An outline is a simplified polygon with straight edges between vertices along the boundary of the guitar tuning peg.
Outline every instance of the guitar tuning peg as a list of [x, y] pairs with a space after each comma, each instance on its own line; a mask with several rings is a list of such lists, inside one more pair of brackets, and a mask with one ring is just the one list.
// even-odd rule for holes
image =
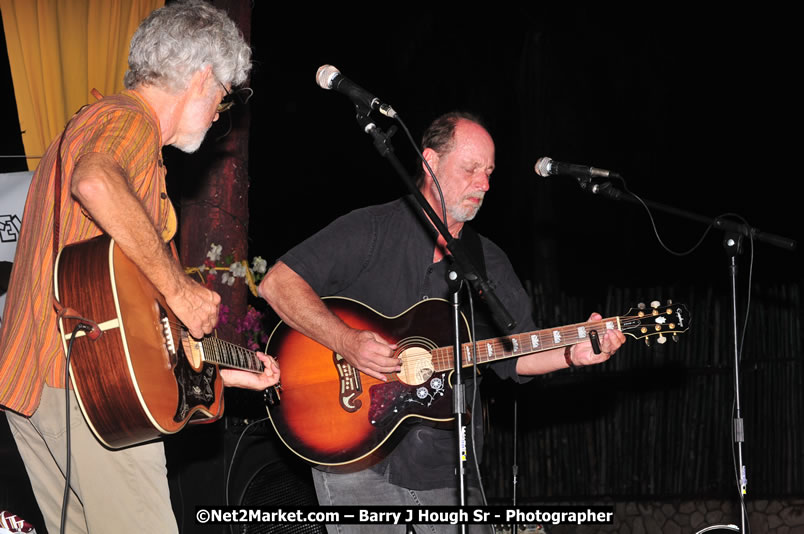
[[658, 342], [661, 346], [662, 345], [665, 343], [666, 343], [667, 339], [665, 336], [661, 335], [660, 335], [657, 340], [657, 344]]
[[659, 301], [657, 300], [655, 300], [651, 302], [650, 306], [653, 308], [657, 308], [661, 305]]
[[673, 342], [678, 343], [679, 341], [679, 339], [677, 334], [673, 334], [672, 337]]
[[672, 306], [673, 302], [672, 299], [668, 299], [666, 303], [667, 306]]
[[650, 337], [647, 337], [644, 339], [646, 346], [651, 347], [651, 341]]
[[646, 307], [645, 303], [641, 302], [639, 304], [638, 302], [637, 308], [640, 310], [644, 310]]

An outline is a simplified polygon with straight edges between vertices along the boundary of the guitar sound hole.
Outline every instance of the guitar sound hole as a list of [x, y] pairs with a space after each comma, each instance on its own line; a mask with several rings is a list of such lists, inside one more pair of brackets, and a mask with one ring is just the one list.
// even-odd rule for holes
[[416, 385], [421, 384], [430, 379], [434, 372], [434, 368], [431, 353], [422, 347], [411, 347], [401, 352], [400, 357], [402, 361], [402, 369], [397, 375], [400, 381], [409, 385]]

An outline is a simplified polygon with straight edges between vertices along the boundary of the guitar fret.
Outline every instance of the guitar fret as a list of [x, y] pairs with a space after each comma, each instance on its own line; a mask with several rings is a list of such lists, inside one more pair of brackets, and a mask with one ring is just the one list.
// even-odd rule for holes
[[[587, 323], [572, 325], [556, 328], [511, 335], [507, 337], [493, 338], [479, 341], [476, 346], [478, 363], [483, 363], [545, 351], [552, 349], [580, 343], [588, 339], [590, 330], [595, 330], [602, 333], [606, 330], [619, 328], [619, 318], [611, 318], [595, 323]], [[453, 351], [451, 345], [432, 349], [431, 354], [432, 361], [435, 371], [453, 370], [454, 366]], [[461, 344], [461, 367], [471, 366], [474, 348], [472, 341]]]
[[578, 339], [582, 339], [586, 338], [586, 330], [584, 326], [580, 326], [579, 328], [578, 326], [577, 333]]
[[203, 349], [203, 359], [209, 362], [231, 367], [257, 372], [261, 372], [264, 368], [263, 364], [256, 356], [254, 352], [234, 344], [225, 341], [215, 337], [208, 337], [201, 340], [201, 345]]
[[[600, 332], [604, 329], [608, 330], [618, 328], [617, 323], [610, 319], [595, 323], [588, 323], [573, 325], [552, 329], [516, 334], [509, 337], [495, 338], [484, 340], [478, 343], [477, 348], [478, 363], [485, 363], [491, 361], [539, 352], [582, 342], [588, 339], [591, 329]], [[463, 343], [462, 365], [467, 366], [472, 364], [472, 343]], [[442, 366], [439, 370], [452, 369], [451, 347], [443, 347], [444, 351], [449, 357], [447, 362], [437, 361]], [[435, 363], [436, 359], [436, 348], [433, 352]]]

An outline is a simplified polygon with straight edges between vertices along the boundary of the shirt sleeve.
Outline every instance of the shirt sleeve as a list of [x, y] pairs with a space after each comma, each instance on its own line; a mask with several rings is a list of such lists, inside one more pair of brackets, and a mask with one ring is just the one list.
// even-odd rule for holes
[[[144, 176], [148, 167], [154, 165], [159, 158], [156, 136], [153, 124], [146, 115], [133, 109], [123, 107], [119, 107], [103, 113], [91, 130], [86, 133], [75, 157], [76, 161], [82, 156], [89, 153], [101, 153], [110, 155], [120, 166], [125, 172], [130, 180], [134, 177]], [[139, 190], [141, 184], [132, 182], [132, 186], [135, 190]]]
[[368, 265], [376, 248], [378, 232], [375, 219], [365, 211], [358, 210], [337, 219], [318, 232], [294, 247], [279, 259], [300, 276], [321, 296], [335, 295], [351, 285]]

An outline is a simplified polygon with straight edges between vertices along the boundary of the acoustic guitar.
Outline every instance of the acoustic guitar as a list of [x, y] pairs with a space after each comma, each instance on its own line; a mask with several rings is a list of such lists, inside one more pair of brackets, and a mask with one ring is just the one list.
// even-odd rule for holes
[[[355, 369], [338, 354], [280, 322], [271, 334], [266, 352], [276, 357], [281, 369], [280, 383], [275, 388], [279, 395], [279, 402], [268, 408], [272, 424], [284, 444], [299, 457], [326, 470], [344, 472], [362, 468], [376, 461], [403, 430], [403, 423], [428, 421], [437, 424], [453, 420], [451, 383], [454, 367], [451, 322], [452, 309], [448, 302], [440, 299], [423, 300], [396, 317], [387, 317], [354, 300], [333, 297], [323, 299], [329, 309], [351, 327], [375, 332], [397, 346], [396, 355], [401, 359], [402, 371], [387, 375], [387, 382], [376, 379]], [[685, 305], [673, 304], [644, 310], [633, 309], [623, 316], [478, 341], [475, 345], [469, 341], [468, 329], [464, 320], [461, 345], [461, 367], [471, 367], [476, 346], [477, 362], [482, 364], [572, 345], [588, 340], [593, 330], [601, 335], [608, 329], [617, 329], [634, 338], [654, 338], [661, 343], [688, 330], [691, 318]]]
[[[110, 237], [104, 235], [67, 246], [58, 254], [54, 276], [55, 296], [62, 306], [71, 308], [97, 324], [100, 334], [96, 339], [82, 331], [77, 333], [73, 344], [69, 369], [70, 377], [79, 405], [93, 433], [108, 448], [119, 448], [137, 444], [179, 431], [188, 423], [212, 422], [223, 415], [222, 381], [217, 370], [219, 365], [258, 373], [263, 371], [263, 365], [254, 352], [211, 336], [196, 340], [190, 337], [166, 304], [165, 300], [135, 264], [129, 260]], [[66, 316], [58, 320], [65, 351], [78, 319]]]

